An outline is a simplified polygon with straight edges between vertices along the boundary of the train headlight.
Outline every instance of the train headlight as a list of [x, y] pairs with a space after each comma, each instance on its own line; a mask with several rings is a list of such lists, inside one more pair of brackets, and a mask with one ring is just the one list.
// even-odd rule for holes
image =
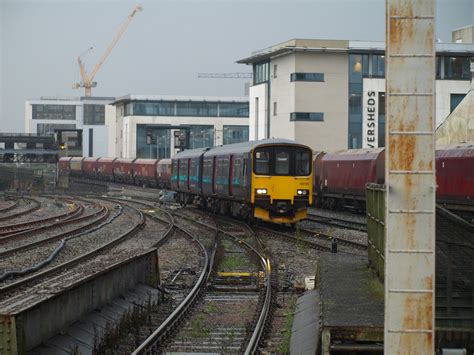
[[266, 195], [267, 193], [267, 189], [265, 188], [258, 188], [260, 189], [256, 189], [256, 193], [259, 195]]
[[310, 190], [306, 190], [298, 189], [297, 191], [297, 195], [301, 196], [305, 196], [308, 195], [309, 191]]

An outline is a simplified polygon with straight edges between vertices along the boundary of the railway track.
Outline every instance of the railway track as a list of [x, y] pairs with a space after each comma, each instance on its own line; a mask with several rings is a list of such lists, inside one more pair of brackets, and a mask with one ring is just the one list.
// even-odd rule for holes
[[91, 250], [64, 262], [59, 263], [52, 267], [25, 277], [16, 281], [0, 286], [0, 300], [4, 300], [18, 293], [27, 292], [28, 288], [31, 287], [48, 282], [52, 275], [56, 275], [67, 274], [70, 269], [95, 257], [115, 246], [136, 233], [145, 225], [145, 219], [143, 214], [139, 213], [139, 217], [137, 221], [130, 226], [123, 232], [109, 241]]
[[10, 214], [0, 216], [0, 222], [14, 219], [31, 213], [41, 208], [41, 204], [38, 200], [30, 198], [23, 197], [22, 200], [24, 200], [29, 206], [25, 209], [18, 211], [19, 208], [20, 210], [19, 203], [13, 210], [14, 212]]
[[0, 213], [2, 214], [9, 211], [14, 209], [17, 208], [19, 204], [19, 200], [17, 199], [13, 200], [9, 200], [10, 203], [0, 209]]
[[346, 229], [349, 229], [359, 231], [367, 232], [367, 222], [360, 222], [337, 217], [333, 216], [324, 216], [317, 214], [312, 213], [308, 213], [306, 220], [316, 223], [334, 226]]
[[[65, 238], [72, 237], [78, 237], [79, 233], [87, 231], [90, 232], [91, 227], [95, 226], [106, 220], [110, 214], [110, 210], [105, 206], [99, 206], [100, 208], [96, 211], [88, 214], [57, 222], [51, 225], [43, 226], [28, 230], [12, 234], [1, 239], [0, 240], [0, 246], [4, 248], [0, 250], [0, 259], [19, 253], [20, 251], [24, 251]], [[79, 226], [67, 231], [48, 236], [42, 237], [41, 233], [52, 229], [63, 228], [70, 225], [81, 224], [83, 221], [88, 223]], [[13, 246], [3, 245], [8, 241], [12, 242]], [[28, 238], [28, 242], [22, 244], [22, 240]]]

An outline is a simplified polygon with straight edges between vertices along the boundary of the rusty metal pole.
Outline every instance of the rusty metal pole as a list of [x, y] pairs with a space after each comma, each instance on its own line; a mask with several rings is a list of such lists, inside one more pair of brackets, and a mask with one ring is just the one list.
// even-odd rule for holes
[[387, 119], [386, 146], [386, 180], [387, 186], [386, 207], [385, 329], [384, 346], [385, 354], [434, 354], [434, 281], [435, 259], [435, 175], [434, 152], [435, 94], [435, 59], [434, 22], [435, 0], [386, 0], [386, 104]]

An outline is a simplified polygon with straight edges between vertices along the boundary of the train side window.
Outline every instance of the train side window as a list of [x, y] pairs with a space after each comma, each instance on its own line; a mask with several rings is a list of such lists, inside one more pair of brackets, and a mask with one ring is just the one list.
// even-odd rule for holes
[[258, 174], [269, 174], [270, 168], [270, 155], [268, 151], [261, 150], [255, 152], [255, 173]]

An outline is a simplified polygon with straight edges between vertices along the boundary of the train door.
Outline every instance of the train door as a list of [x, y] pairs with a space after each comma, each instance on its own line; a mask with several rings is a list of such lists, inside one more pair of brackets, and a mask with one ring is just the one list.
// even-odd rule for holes
[[191, 160], [192, 159], [188, 158], [187, 165], [187, 190], [190, 191], [190, 181], [191, 165]]
[[177, 162], [176, 176], [177, 180], [177, 187], [179, 190], [180, 186], [180, 159], [178, 159]]
[[215, 155], [213, 158], [213, 164], [212, 169], [213, 167], [212, 174], [212, 193], [215, 194], [216, 194], [216, 190], [217, 166], [217, 160]]
[[233, 168], [234, 162], [234, 155], [231, 155], [229, 161], [229, 177], [228, 181], [229, 187], [229, 196], [232, 197], [233, 195], [233, 189], [232, 184], [234, 172], [234, 166]]

